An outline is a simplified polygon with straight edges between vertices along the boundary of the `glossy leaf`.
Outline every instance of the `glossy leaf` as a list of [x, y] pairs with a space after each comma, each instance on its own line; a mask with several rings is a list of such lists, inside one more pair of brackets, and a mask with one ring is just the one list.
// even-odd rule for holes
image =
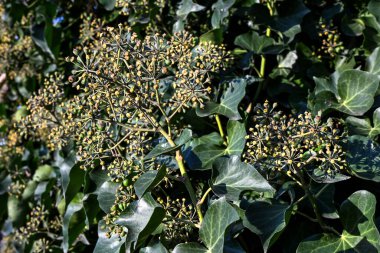
[[116, 2], [116, 0], [99, 0], [99, 2], [104, 8], [105, 9], [108, 11], [110, 11], [114, 9]]
[[243, 225], [259, 236], [262, 242], [264, 252], [267, 252], [269, 247], [275, 242], [288, 223], [290, 216], [290, 210], [291, 212], [290, 205], [273, 200], [269, 201], [256, 201], [250, 204], [246, 210], [245, 215], [243, 221]]
[[223, 115], [232, 120], [237, 120], [241, 119], [241, 117], [238, 110], [238, 106], [245, 94], [245, 89], [248, 82], [243, 78], [236, 78], [228, 83], [228, 87], [223, 94], [220, 101], [220, 105], [214, 102], [210, 102], [206, 103], [204, 108], [202, 109], [198, 107], [196, 111], [197, 115], [201, 117], [210, 116], [208, 115], [217, 114]]
[[212, 7], [213, 13], [211, 18], [211, 22], [213, 29], [215, 29], [220, 28], [223, 23], [225, 18], [228, 17], [229, 11], [229, 10], [233, 5], [235, 2], [235, 0], [218, 0], [217, 2], [212, 5]]
[[348, 148], [347, 157], [347, 162], [350, 168], [350, 171], [356, 176], [360, 178], [377, 182], [380, 182], [380, 149], [379, 145], [368, 138], [361, 136], [356, 135], [348, 137], [347, 150]]
[[276, 45], [276, 43], [273, 38], [268, 37], [264, 35], [260, 35], [254, 31], [250, 31], [250, 32], [237, 36], [234, 42], [234, 44], [248, 51], [253, 52], [256, 54], [261, 54], [278, 53], [278, 50], [274, 50]]
[[161, 166], [158, 170], [148, 171], [141, 175], [138, 179], [134, 184], [135, 192], [139, 199], [140, 198], [145, 194], [145, 193], [149, 191], [161, 182], [161, 180], [165, 177], [166, 173], [166, 168], [165, 166]]
[[244, 150], [245, 146], [246, 138], [245, 140], [246, 132], [244, 123], [242, 123], [238, 121], [234, 121], [230, 120], [227, 124], [228, 145], [225, 151], [225, 154], [232, 155], [236, 155], [240, 156]]
[[272, 187], [261, 175], [254, 167], [248, 164], [241, 162], [239, 156], [231, 156], [230, 158], [224, 157], [219, 158], [214, 162], [213, 167], [213, 173], [211, 182], [212, 184], [212, 189], [215, 194], [221, 197], [224, 196], [228, 199], [233, 200], [239, 200], [240, 194], [244, 191], [269, 192], [274, 192], [274, 189]]
[[144, 160], [148, 160], [158, 156], [164, 154], [171, 152], [178, 149], [192, 138], [192, 133], [190, 129], [185, 129], [178, 138], [174, 141], [177, 145], [173, 147], [167, 142], [160, 143], [153, 148], [144, 158]]
[[179, 244], [174, 248], [173, 253], [208, 253], [209, 251], [203, 246], [197, 243], [192, 242], [190, 243], [183, 243]]
[[207, 252], [214, 253], [218, 253], [223, 251], [224, 242], [224, 238], [225, 232], [228, 226], [239, 219], [239, 216], [235, 209], [229, 204], [227, 202], [225, 198], [220, 198], [211, 205], [207, 211], [199, 231], [199, 235], [202, 240], [207, 248]]
[[103, 252], [112, 253], [119, 253], [122, 246], [125, 242], [125, 237], [121, 237], [121, 238], [117, 235], [112, 233], [110, 238], [107, 237], [106, 234], [108, 230], [104, 221], [100, 220], [98, 226], [98, 240], [97, 240], [95, 248], [93, 252], [96, 253], [105, 253]]
[[159, 226], [165, 215], [164, 209], [158, 204], [154, 200], [150, 194], [146, 194], [139, 200], [131, 203], [127, 208], [117, 219], [115, 223], [122, 226], [127, 228], [128, 232], [126, 240], [126, 246], [127, 252], [133, 251], [133, 249], [139, 248], [142, 244], [155, 230]]
[[352, 133], [362, 135], [369, 136], [370, 138], [374, 138], [380, 134], [380, 108], [378, 108], [374, 111], [373, 116], [373, 121], [374, 125], [372, 127], [370, 120], [366, 119], [363, 119], [350, 116], [351, 117], [347, 117], [346, 122], [348, 126]]
[[158, 241], [154, 241], [150, 243], [149, 244], [148, 246], [141, 249], [140, 252], [141, 253], [168, 253], [167, 249]]

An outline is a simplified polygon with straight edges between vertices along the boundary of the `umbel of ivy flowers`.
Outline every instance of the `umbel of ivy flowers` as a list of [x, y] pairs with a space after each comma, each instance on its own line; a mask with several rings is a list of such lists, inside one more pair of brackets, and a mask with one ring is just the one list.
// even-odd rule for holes
[[273, 172], [279, 172], [291, 177], [300, 184], [303, 184], [303, 172], [307, 172], [317, 181], [327, 181], [332, 179], [338, 174], [347, 168], [346, 158], [342, 146], [346, 133], [339, 130], [339, 123], [330, 119], [326, 122], [322, 121], [320, 116], [313, 116], [310, 112], [306, 112], [295, 117], [291, 115], [286, 115], [280, 111], [276, 111], [276, 103], [272, 106], [267, 101], [263, 105], [259, 105], [255, 107], [252, 125], [247, 136], [246, 151], [243, 156], [246, 162], [257, 165], [261, 168], [264, 173], [273, 174]]
[[[71, 139], [76, 144], [77, 156], [84, 170], [100, 165], [115, 182], [124, 182], [117, 191], [129, 196], [117, 200], [111, 214], [106, 217], [108, 225], [116, 220], [118, 213], [126, 208], [130, 202], [136, 199], [130, 182], [136, 181], [140, 175], [149, 170], [158, 170], [162, 166], [153, 159], [143, 159], [152, 148], [154, 140], [161, 136], [172, 148], [176, 146], [175, 139], [179, 137], [183, 129], [176, 116], [192, 107], [203, 107], [205, 102], [211, 99], [213, 73], [223, 69], [229, 61], [229, 55], [224, 47], [208, 43], [197, 44], [197, 40], [186, 32], [175, 34], [170, 38], [157, 34], [146, 36], [142, 41], [130, 28], [120, 25], [116, 28], [108, 27], [97, 34], [98, 39], [74, 51], [74, 56], [66, 59], [76, 65], [72, 76], [68, 77], [72, 87], [77, 90], [77, 94], [68, 99], [63, 90], [70, 89], [61, 77], [52, 78], [45, 83], [45, 87], [28, 101], [28, 108], [31, 113], [23, 123], [22, 132], [27, 134], [41, 129], [51, 149], [59, 149]], [[194, 190], [187, 175], [181, 152], [177, 149], [175, 158], [187, 189], [194, 207], [197, 202]], [[199, 220], [203, 219], [201, 211], [197, 208]], [[122, 232], [121, 227], [115, 227], [116, 231]]]

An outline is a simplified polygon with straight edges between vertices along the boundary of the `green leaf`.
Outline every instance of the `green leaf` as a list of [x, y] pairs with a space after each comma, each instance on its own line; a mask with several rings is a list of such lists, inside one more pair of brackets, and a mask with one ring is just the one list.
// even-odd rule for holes
[[111, 234], [110, 238], [107, 237], [106, 234], [108, 231], [104, 220], [100, 220], [98, 226], [98, 239], [94, 250], [93, 253], [105, 253], [103, 252], [112, 253], [119, 253], [122, 246], [125, 242], [125, 237], [121, 237], [121, 238], [116, 234]]
[[378, 22], [380, 22], [380, 1], [378, 0], [371, 0], [368, 4], [368, 11], [374, 15], [375, 15]]
[[33, 180], [37, 182], [39, 182], [47, 180], [50, 178], [52, 173], [54, 172], [53, 167], [52, 167], [49, 165], [43, 165], [38, 167], [33, 176]]
[[344, 231], [341, 237], [337, 237], [331, 234], [323, 234], [317, 235], [310, 237], [301, 243], [297, 249], [296, 253], [316, 253], [339, 252], [372, 253], [377, 253], [376, 248], [369, 244], [367, 240], [363, 237], [359, 236], [354, 236]]
[[278, 50], [273, 50], [276, 45], [276, 43], [274, 39], [266, 36], [264, 35], [260, 36], [257, 32], [253, 31], [250, 31], [250, 32], [243, 34], [240, 35], [235, 38], [234, 44], [248, 51], [253, 52], [256, 54], [263, 54], [278, 53]]
[[183, 243], [179, 244], [174, 248], [173, 253], [208, 253], [209, 251], [203, 246], [197, 243], [192, 242], [190, 243]]
[[145, 241], [155, 230], [158, 227], [165, 216], [165, 210], [158, 204], [157, 204], [149, 193], [147, 193], [139, 200], [131, 203], [123, 213], [119, 216], [115, 222], [117, 224], [126, 227], [128, 230], [126, 241], [126, 245], [127, 251], [132, 251], [140, 247]]
[[178, 32], [184, 30], [184, 25], [188, 15], [193, 12], [197, 12], [203, 10], [205, 7], [196, 3], [195, 3], [191, 0], [183, 0], [178, 4], [178, 8], [176, 11], [176, 15], [178, 20], [176, 22], [173, 26], [173, 32]]
[[366, 70], [371, 73], [375, 75], [380, 75], [380, 47], [377, 47], [371, 54], [367, 59], [367, 66]]
[[64, 158], [57, 152], [55, 154], [55, 163], [54, 165], [58, 167], [61, 175], [61, 179], [62, 187], [65, 199], [68, 204], [75, 195], [76, 195], [83, 185], [85, 172], [77, 165], [75, 163], [76, 156], [74, 151], [71, 151], [68, 156]]
[[260, 238], [263, 246], [264, 252], [267, 252], [268, 248], [275, 242], [288, 223], [290, 216], [290, 212], [291, 210], [289, 205], [275, 200], [268, 201], [256, 201], [250, 204], [246, 210], [245, 215], [243, 222], [244, 226], [251, 230], [252, 232], [257, 234]]
[[213, 13], [211, 18], [211, 22], [213, 29], [215, 29], [220, 28], [223, 23], [224, 19], [229, 16], [229, 10], [233, 5], [235, 2], [235, 0], [218, 0], [217, 2], [212, 5], [212, 7]]
[[218, 114], [223, 115], [227, 117], [232, 120], [237, 120], [241, 119], [241, 117], [238, 110], [238, 106], [241, 101], [245, 95], [245, 89], [247, 84], [247, 80], [243, 78], [236, 78], [229, 82], [227, 90], [223, 94], [220, 101], [220, 105], [214, 102], [210, 102], [206, 103], [204, 109], [196, 108], [196, 112], [198, 116], [203, 117], [208, 116], [212, 114]]
[[245, 146], [246, 138], [245, 140], [246, 132], [244, 123], [238, 122], [240, 121], [235, 121], [229, 120], [227, 124], [228, 145], [225, 151], [225, 154], [232, 155], [241, 155], [245, 147]]
[[239, 156], [231, 156], [230, 158], [224, 157], [219, 158], [214, 162], [213, 167], [211, 183], [212, 183], [212, 189], [215, 194], [219, 196], [224, 196], [230, 200], [239, 200], [240, 194], [244, 191], [269, 192], [273, 192], [275, 191], [272, 187], [261, 175], [254, 167], [248, 164], [241, 162]]
[[361, 36], [365, 27], [365, 25], [363, 21], [358, 18], [354, 18], [350, 17], [347, 15], [345, 15], [342, 19], [341, 27], [343, 32], [347, 35], [350, 36]]
[[31, 26], [31, 37], [35, 44], [45, 53], [52, 59], [55, 60], [55, 57], [50, 48], [47, 42], [46, 37], [47, 28], [45, 22], [44, 23], [38, 24]]
[[102, 6], [103, 4], [104, 9], [108, 11], [110, 11], [114, 9], [116, 2], [116, 0], [99, 0], [99, 2]]
[[162, 166], [158, 169], [160, 170], [148, 171], [146, 172], [138, 178], [134, 185], [136, 195], [140, 198], [147, 192], [149, 191], [161, 182], [161, 181], [166, 175], [166, 166]]
[[337, 94], [335, 94], [338, 102], [334, 105], [334, 108], [342, 112], [355, 116], [362, 115], [370, 109], [373, 104], [374, 100], [374, 95], [377, 90], [379, 85], [379, 81], [376, 76], [369, 73], [358, 70], [348, 70], [343, 72], [340, 76], [338, 80]]
[[376, 227], [374, 220], [374, 216], [376, 211], [376, 197], [371, 193], [365, 190], [361, 190], [354, 193], [346, 200], [342, 204], [340, 208], [340, 214], [343, 225], [346, 231], [352, 235], [360, 236], [365, 237], [380, 253], [380, 236], [379, 232]]
[[376, 253], [380, 251], [380, 235], [374, 222], [374, 217], [376, 205], [376, 199], [374, 195], [367, 191], [357, 191], [350, 196], [347, 200], [342, 203], [339, 213], [343, 224], [344, 229], [342, 233], [339, 237], [332, 234], [325, 234], [315, 235], [304, 240], [299, 246], [296, 253], [308, 253], [341, 252]]
[[320, 184], [316, 183], [318, 184], [312, 184], [310, 190], [312, 192], [316, 199], [317, 205], [322, 216], [322, 217], [330, 219], [335, 219], [339, 218], [339, 217], [338, 213], [334, 204], [335, 189], [335, 185], [333, 184]]
[[211, 166], [215, 159], [224, 155], [241, 155], [245, 147], [245, 141], [246, 132], [244, 123], [239, 122], [230, 120], [227, 124], [228, 143], [226, 148], [223, 141], [219, 134], [215, 133], [198, 138], [199, 141], [190, 143], [191, 150], [185, 149], [185, 158], [189, 165], [190, 169], [204, 170], [211, 169]]
[[380, 182], [380, 149], [379, 145], [368, 138], [361, 136], [356, 135], [348, 137], [347, 152], [347, 162], [350, 168], [351, 173], [360, 178], [377, 182]]
[[203, 221], [200, 228], [199, 235], [202, 240], [206, 246], [208, 250], [207, 252], [214, 253], [218, 253], [223, 252], [224, 240], [225, 232], [228, 226], [239, 219], [239, 216], [235, 209], [229, 204], [227, 203], [225, 198], [220, 198], [211, 205], [207, 211]]
[[357, 116], [362, 115], [370, 109], [374, 102], [374, 97], [379, 85], [379, 79], [374, 75], [370, 73], [353, 69], [342, 72], [339, 76], [335, 86], [335, 78], [334, 77], [328, 82], [322, 79], [315, 79], [317, 84], [316, 90], [314, 92], [314, 110], [325, 110], [332, 108], [347, 114]]
[[143, 248], [138, 252], [142, 253], [168, 253], [167, 249], [158, 241], [152, 241], [154, 242], [150, 242], [148, 246]]
[[223, 41], [223, 33], [222, 29], [214, 29], [210, 31], [201, 35], [200, 38], [200, 42], [203, 43], [207, 42], [211, 42], [215, 44], [221, 44]]
[[64, 252], [67, 253], [70, 246], [82, 231], [85, 226], [85, 219], [82, 218], [85, 217], [82, 200], [83, 198], [83, 193], [78, 193], [72, 200], [67, 207], [66, 211], [63, 218], [62, 227], [62, 232], [63, 238], [62, 247]]
[[97, 194], [97, 199], [99, 203], [100, 208], [105, 212], [108, 213], [113, 205], [116, 197], [115, 196], [117, 190], [119, 186], [119, 184], [114, 182], [106, 181], [96, 190], [95, 194]]
[[160, 143], [153, 148], [144, 158], [144, 160], [148, 160], [158, 156], [164, 154], [171, 152], [178, 149], [192, 138], [192, 131], [189, 129], [184, 129], [180, 136], [175, 140], [176, 146], [172, 147], [168, 142]]
[[372, 128], [371, 122], [367, 119], [362, 119], [354, 117], [351, 116], [346, 119], [346, 122], [348, 126], [352, 133], [362, 135], [369, 136], [370, 138], [374, 138], [380, 134], [380, 108], [378, 108], [374, 111], [373, 116], [373, 121], [374, 125]]

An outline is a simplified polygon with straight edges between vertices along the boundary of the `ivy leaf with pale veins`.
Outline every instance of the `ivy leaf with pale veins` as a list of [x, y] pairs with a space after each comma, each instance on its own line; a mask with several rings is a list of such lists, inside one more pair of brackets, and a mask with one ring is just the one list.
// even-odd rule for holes
[[214, 253], [218, 253], [223, 252], [224, 240], [225, 232], [228, 226], [239, 219], [239, 216], [236, 210], [227, 202], [225, 198], [220, 198], [211, 205], [207, 211], [199, 231], [200, 238], [201, 238], [208, 250], [207, 252]]
[[340, 236], [337, 236], [333, 234], [321, 234], [312, 236], [301, 242], [297, 249], [297, 253], [311, 253], [340, 252], [376, 253], [380, 251], [380, 235], [374, 221], [374, 217], [376, 205], [376, 198], [372, 193], [362, 190], [354, 193], [345, 201], [341, 205], [339, 214], [341, 218], [344, 230]]
[[204, 108], [197, 107], [196, 112], [198, 116], [203, 117], [208, 116], [214, 114], [218, 114], [223, 115], [227, 117], [232, 120], [240, 120], [241, 118], [238, 110], [238, 106], [241, 101], [245, 95], [245, 89], [248, 81], [244, 78], [237, 78], [232, 80], [228, 83], [228, 87], [223, 94], [220, 101], [220, 104], [213, 102], [209, 102], [205, 104]]
[[273, 192], [275, 191], [272, 187], [267, 181], [253, 166], [240, 161], [240, 157], [236, 156], [231, 156], [230, 158], [224, 157], [219, 158], [214, 162], [213, 167], [212, 178], [211, 183], [213, 192], [220, 197], [223, 196], [230, 200], [239, 200], [240, 194], [244, 191], [269, 192]]

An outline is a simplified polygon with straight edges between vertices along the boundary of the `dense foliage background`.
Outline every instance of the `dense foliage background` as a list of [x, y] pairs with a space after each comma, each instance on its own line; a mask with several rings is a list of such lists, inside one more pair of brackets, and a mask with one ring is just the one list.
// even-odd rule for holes
[[380, 207], [378, 203], [380, 175], [380, 148], [378, 142], [380, 131], [380, 0], [228, 0], [206, 1], [98, 0], [0, 0], [0, 252], [213, 252], [364, 252], [380, 252]]

